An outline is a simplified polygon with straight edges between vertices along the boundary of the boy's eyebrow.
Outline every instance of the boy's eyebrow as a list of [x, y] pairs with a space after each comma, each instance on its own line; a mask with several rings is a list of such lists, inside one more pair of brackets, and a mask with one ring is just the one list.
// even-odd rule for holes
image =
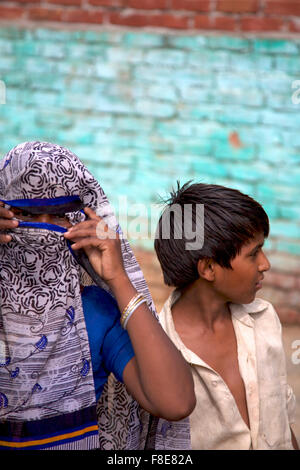
[[249, 254], [253, 254], [256, 250], [263, 247], [264, 243], [264, 241], [258, 244], [251, 250]]

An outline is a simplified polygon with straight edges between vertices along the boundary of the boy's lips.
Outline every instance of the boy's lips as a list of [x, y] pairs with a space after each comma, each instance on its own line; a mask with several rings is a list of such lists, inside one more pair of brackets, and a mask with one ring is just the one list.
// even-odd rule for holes
[[264, 278], [264, 276], [262, 276], [260, 280], [256, 282], [255, 287], [258, 289], [262, 288], [262, 282]]

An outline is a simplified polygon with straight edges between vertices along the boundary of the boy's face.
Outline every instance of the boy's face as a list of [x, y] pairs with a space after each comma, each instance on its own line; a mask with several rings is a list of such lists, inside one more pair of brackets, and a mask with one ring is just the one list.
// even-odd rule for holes
[[252, 302], [255, 299], [256, 293], [262, 286], [262, 281], [264, 277], [263, 272], [270, 270], [270, 264], [262, 249], [264, 242], [264, 234], [259, 234], [242, 247], [240, 253], [231, 262], [232, 269], [224, 268], [217, 264], [216, 266], [214, 286], [218, 292], [228, 301], [239, 304], [244, 304]]
[[61, 226], [65, 228], [68, 228], [72, 226], [68, 219], [66, 217], [62, 216], [46, 214], [34, 215], [27, 213], [27, 212], [20, 209], [18, 208], [12, 207], [11, 206], [10, 211], [14, 213], [18, 219], [28, 222], [35, 222], [52, 224]]

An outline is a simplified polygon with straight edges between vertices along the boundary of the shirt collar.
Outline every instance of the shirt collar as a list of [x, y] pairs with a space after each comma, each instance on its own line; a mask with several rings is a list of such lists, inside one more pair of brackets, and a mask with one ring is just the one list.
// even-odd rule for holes
[[[238, 304], [230, 303], [229, 305], [231, 313], [233, 317], [249, 327], [253, 327], [254, 321], [253, 315], [263, 312], [267, 307], [267, 305], [265, 301], [259, 298], [257, 298], [252, 302], [248, 304]], [[173, 304], [177, 301], [181, 294], [180, 289], [175, 289], [172, 293], [168, 300], [168, 308], [171, 310]]]
[[262, 312], [268, 307], [265, 301], [259, 298], [257, 298], [252, 302], [248, 304], [235, 304], [233, 303], [229, 304], [230, 310], [233, 317], [248, 326], [253, 328], [254, 322], [253, 314], [254, 315]]

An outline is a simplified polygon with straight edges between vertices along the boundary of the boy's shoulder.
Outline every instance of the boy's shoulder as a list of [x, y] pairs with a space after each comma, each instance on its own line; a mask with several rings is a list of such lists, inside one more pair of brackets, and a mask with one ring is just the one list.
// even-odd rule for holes
[[174, 303], [177, 301], [181, 294], [179, 289], [174, 289], [170, 294], [166, 301], [165, 302], [159, 314], [159, 319], [162, 320], [170, 314], [171, 314], [171, 309]]
[[[270, 314], [278, 316], [272, 304], [268, 301], [257, 297], [254, 301], [248, 304], [238, 304], [230, 303], [230, 308], [232, 312], [242, 313], [244, 314], [253, 315], [261, 313], [266, 311]], [[180, 289], [174, 289], [170, 294], [164, 304], [160, 313], [161, 314], [171, 309], [173, 304], [177, 301], [181, 294]]]
[[[232, 314], [235, 318], [248, 326], [253, 326], [257, 323], [273, 323], [276, 328], [281, 328], [281, 324], [277, 313], [271, 302], [257, 297], [254, 301], [248, 304], [238, 304], [230, 303], [230, 309]], [[159, 316], [160, 321], [164, 327], [171, 315], [171, 310], [172, 306], [180, 296], [180, 291], [176, 289], [171, 292], [171, 293], [163, 306]]]

